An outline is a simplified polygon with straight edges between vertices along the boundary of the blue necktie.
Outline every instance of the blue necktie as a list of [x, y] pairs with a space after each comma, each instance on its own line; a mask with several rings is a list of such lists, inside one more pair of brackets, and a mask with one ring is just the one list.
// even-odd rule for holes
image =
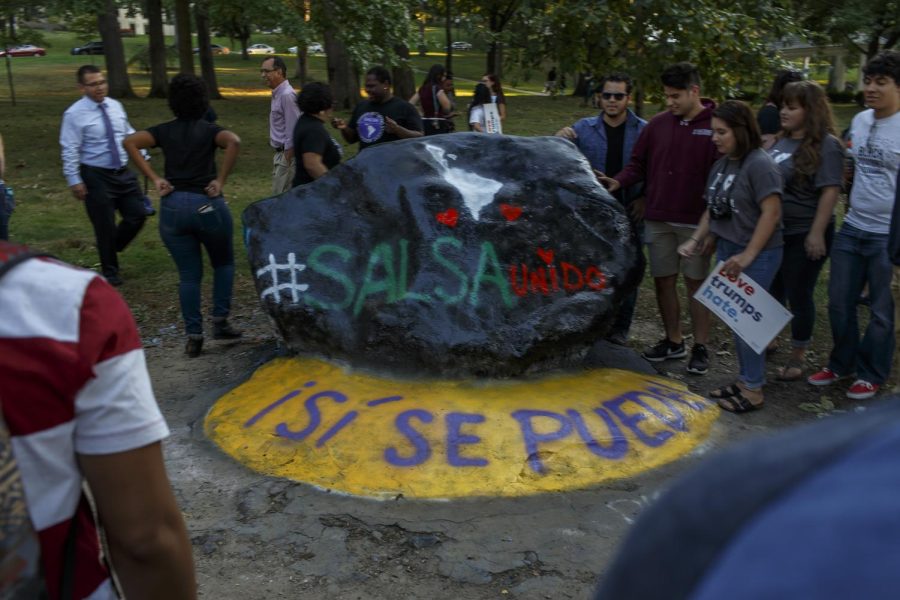
[[114, 131], [111, 122], [107, 113], [105, 104], [100, 103], [99, 106], [104, 124], [106, 129], [107, 146], [112, 159], [114, 169], [118, 169], [123, 166], [118, 148], [116, 143]]

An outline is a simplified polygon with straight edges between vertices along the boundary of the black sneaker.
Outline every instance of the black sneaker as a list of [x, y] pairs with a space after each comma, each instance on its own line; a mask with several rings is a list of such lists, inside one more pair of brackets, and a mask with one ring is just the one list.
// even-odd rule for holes
[[692, 347], [690, 360], [687, 369], [688, 373], [696, 375], [704, 375], [708, 372], [709, 362], [708, 352], [704, 344], [696, 344]]
[[185, 347], [185, 354], [190, 358], [198, 357], [201, 353], [204, 339], [202, 335], [189, 335]]
[[242, 337], [242, 331], [235, 329], [226, 319], [222, 318], [221, 320], [213, 320], [213, 338], [218, 340], [225, 339], [236, 339]]
[[104, 275], [105, 280], [111, 285], [115, 287], [121, 286], [124, 282], [122, 278], [116, 274], [110, 274], [105, 276]]
[[685, 346], [683, 341], [677, 344], [671, 341], [667, 338], [664, 338], [655, 345], [642, 353], [642, 357], [647, 360], [653, 362], [658, 362], [670, 359], [681, 358], [686, 356]]

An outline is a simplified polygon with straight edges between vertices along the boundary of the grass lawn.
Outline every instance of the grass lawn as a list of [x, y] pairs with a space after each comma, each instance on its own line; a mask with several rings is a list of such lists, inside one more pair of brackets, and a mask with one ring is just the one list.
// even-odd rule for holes
[[[18, 104], [13, 108], [5, 76], [0, 87], [0, 133], [5, 141], [7, 164], [6, 181], [14, 188], [19, 205], [10, 222], [10, 239], [44, 249], [71, 263], [91, 268], [99, 266], [91, 227], [83, 207], [71, 195], [62, 176], [58, 140], [62, 112], [79, 97], [74, 75], [78, 66], [92, 61], [103, 67], [103, 56], [70, 56], [69, 49], [78, 44], [73, 34], [48, 34], [48, 56], [41, 58], [19, 58], [11, 60]], [[215, 57], [219, 84], [225, 99], [213, 102], [221, 125], [239, 134], [243, 142], [241, 156], [224, 192], [237, 221], [242, 210], [252, 202], [269, 196], [272, 153], [268, 146], [269, 90], [261, 84], [258, 69], [263, 57], [256, 56], [245, 62], [237, 52]], [[143, 328], [150, 328], [179, 321], [176, 292], [177, 273], [159, 237], [156, 217], [151, 218], [137, 239], [121, 257], [122, 274], [127, 282], [121, 289]], [[550, 135], [561, 127], [596, 112], [589, 107], [582, 107], [580, 99], [569, 97], [552, 98], [511, 91], [504, 133], [523, 136]], [[134, 127], [140, 129], [172, 118], [164, 100], [140, 98], [123, 102]], [[464, 80], [477, 81], [483, 73], [484, 54], [475, 51], [454, 53], [454, 70], [461, 81], [457, 84], [461, 93], [472, 89]], [[235, 246], [239, 253], [235, 306], [257, 306], [250, 275], [240, 257], [240, 227], [235, 231]], [[130, 81], [139, 95], [145, 94], [150, 84], [147, 74], [133, 70]], [[311, 76], [321, 80], [325, 79], [325, 58], [319, 55], [311, 58]], [[436, 53], [425, 57], [414, 57], [413, 64], [421, 71], [444, 57]], [[835, 108], [842, 128], [857, 109], [850, 105]], [[125, 38], [126, 56], [131, 56], [146, 42], [140, 38]], [[521, 83], [525, 92], [540, 91], [542, 82]], [[271, 43], [280, 51], [288, 46], [258, 35], [253, 41]], [[161, 172], [162, 158], [154, 157], [154, 167]], [[355, 155], [356, 147], [347, 147], [346, 157]], [[216, 38], [213, 42], [228, 45], [230, 40]]]

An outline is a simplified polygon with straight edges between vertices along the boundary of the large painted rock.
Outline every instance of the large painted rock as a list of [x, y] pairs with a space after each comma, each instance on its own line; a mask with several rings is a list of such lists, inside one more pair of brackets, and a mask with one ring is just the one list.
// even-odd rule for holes
[[408, 140], [371, 147], [316, 181], [249, 206], [243, 216], [250, 261], [260, 299], [292, 350], [394, 371], [477, 376], [507, 376], [571, 366], [582, 359], [590, 346], [604, 335], [623, 296], [637, 285], [639, 250], [632, 241], [633, 231], [622, 208], [597, 182], [586, 160], [570, 142], [556, 137], [524, 138], [464, 133]]

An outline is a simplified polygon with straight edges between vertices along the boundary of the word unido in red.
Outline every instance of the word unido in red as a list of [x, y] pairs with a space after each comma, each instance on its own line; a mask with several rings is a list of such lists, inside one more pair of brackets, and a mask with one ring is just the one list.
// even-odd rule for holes
[[600, 291], [606, 289], [607, 277], [596, 265], [580, 266], [560, 260], [558, 268], [554, 261], [554, 251], [537, 248], [537, 254], [547, 265], [538, 267], [530, 266], [523, 263], [509, 266], [509, 276], [512, 289], [517, 296], [522, 297], [530, 293], [540, 293], [546, 295], [560, 291], [573, 292], [585, 289]]

